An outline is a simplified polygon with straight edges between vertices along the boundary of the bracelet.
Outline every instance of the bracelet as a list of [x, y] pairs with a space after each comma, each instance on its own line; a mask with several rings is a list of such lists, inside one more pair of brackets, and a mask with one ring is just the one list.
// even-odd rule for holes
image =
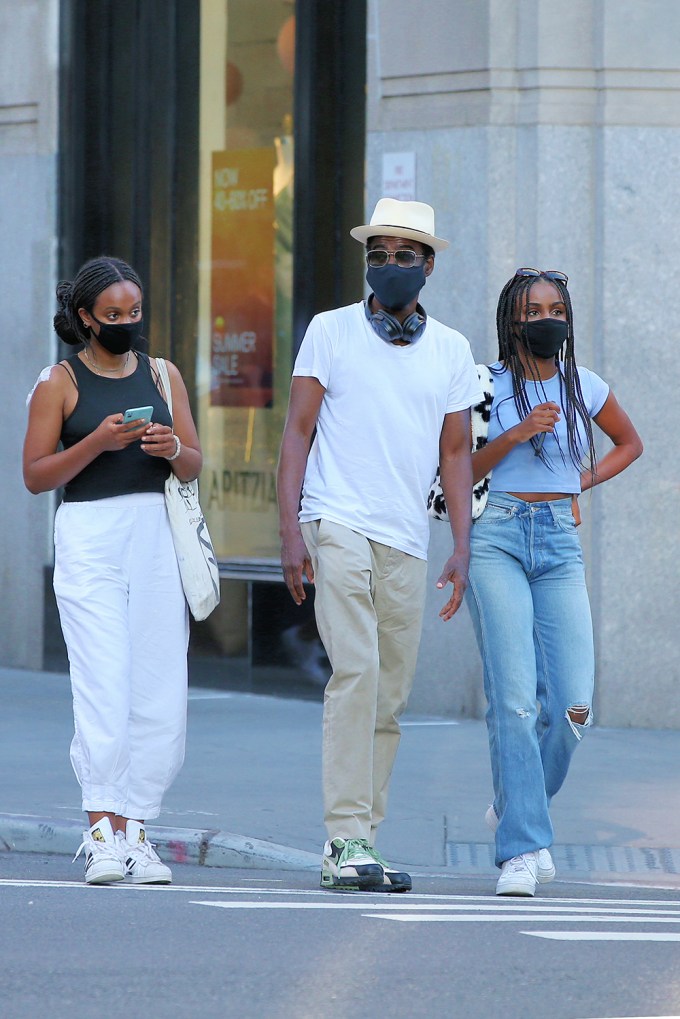
[[171, 462], [178, 458], [180, 454], [182, 449], [180, 440], [177, 435], [173, 433], [173, 437], [175, 442], [175, 451], [172, 456], [166, 457], [168, 462]]

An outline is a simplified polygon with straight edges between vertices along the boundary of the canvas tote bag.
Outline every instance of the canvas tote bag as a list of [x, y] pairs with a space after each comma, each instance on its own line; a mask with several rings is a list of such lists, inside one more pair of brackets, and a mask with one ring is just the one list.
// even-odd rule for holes
[[[215, 553], [199, 501], [198, 481], [181, 482], [172, 470], [165, 484], [165, 499], [184, 592], [192, 616], [198, 621], [204, 620], [218, 604], [220, 599], [219, 574]], [[164, 359], [156, 357], [156, 363], [163, 385], [169, 410], [172, 418], [172, 398], [169, 376]]]

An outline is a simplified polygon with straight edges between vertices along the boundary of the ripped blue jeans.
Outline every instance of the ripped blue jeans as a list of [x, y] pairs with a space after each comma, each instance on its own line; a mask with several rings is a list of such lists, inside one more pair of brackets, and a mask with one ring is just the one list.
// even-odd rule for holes
[[494, 807], [499, 820], [496, 836], [496, 865], [525, 852], [549, 847], [554, 839], [548, 804], [565, 780], [572, 755], [592, 717], [594, 662], [592, 623], [580, 544], [568, 499], [529, 503], [506, 494], [491, 492], [484, 512], [472, 525], [470, 581], [466, 596], [484, 665], [484, 687], [488, 706], [486, 715], [494, 790]]

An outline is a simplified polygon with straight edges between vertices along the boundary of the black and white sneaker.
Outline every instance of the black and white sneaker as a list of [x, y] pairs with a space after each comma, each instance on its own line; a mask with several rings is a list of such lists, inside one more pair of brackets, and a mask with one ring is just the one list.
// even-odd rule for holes
[[322, 859], [321, 881], [319, 885], [323, 888], [347, 891], [375, 890], [383, 885], [384, 875], [382, 866], [376, 862], [365, 839], [344, 839], [337, 837], [325, 843]]
[[123, 880], [125, 872], [117, 838], [114, 834], [109, 817], [104, 817], [83, 833], [83, 840], [74, 858], [74, 863], [84, 848], [86, 857], [85, 868], [85, 880], [87, 884], [106, 884]]
[[126, 823], [126, 833], [118, 832], [117, 836], [121, 855], [125, 866], [125, 876], [132, 884], [168, 884], [172, 882], [172, 873], [170, 868], [161, 861], [152, 843], [148, 840], [146, 830], [142, 823], [129, 819]]

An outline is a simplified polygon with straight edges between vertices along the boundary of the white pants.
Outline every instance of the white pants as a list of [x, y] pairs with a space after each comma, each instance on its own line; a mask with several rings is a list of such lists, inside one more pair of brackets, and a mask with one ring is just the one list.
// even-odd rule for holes
[[71, 762], [82, 789], [83, 811], [104, 811], [139, 820], [154, 819], [160, 812], [162, 797], [178, 773], [184, 758], [187, 694], [188, 613], [162, 493], [140, 493], [82, 503], [62, 503], [55, 517], [55, 560], [54, 587], [69, 658], [74, 708], [75, 733], [71, 746]]

